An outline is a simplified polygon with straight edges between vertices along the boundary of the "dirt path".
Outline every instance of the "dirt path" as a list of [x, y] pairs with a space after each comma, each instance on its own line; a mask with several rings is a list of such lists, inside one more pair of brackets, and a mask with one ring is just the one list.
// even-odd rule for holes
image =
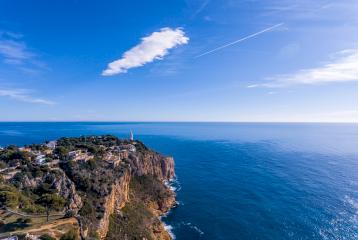
[[[3, 209], [3, 210], [8, 212], [12, 214], [18, 215], [23, 217], [32, 218], [39, 218], [46, 217], [48, 216], [44, 214], [40, 215], [42, 214], [27, 214], [14, 211], [8, 208], [7, 208]], [[50, 214], [49, 217], [62, 217], [66, 214], [62, 214], [63, 213], [59, 214]]]
[[78, 224], [77, 219], [73, 217], [71, 218], [56, 220], [52, 222], [44, 224], [42, 224], [39, 226], [34, 226], [27, 229], [19, 230], [12, 232], [11, 233], [11, 234], [26, 233], [43, 232], [41, 231], [49, 230], [53, 229], [62, 225], [69, 224], [74, 225]]

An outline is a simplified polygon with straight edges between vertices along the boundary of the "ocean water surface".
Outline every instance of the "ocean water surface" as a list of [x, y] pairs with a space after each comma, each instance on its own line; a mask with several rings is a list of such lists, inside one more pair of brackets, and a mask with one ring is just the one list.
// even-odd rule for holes
[[77, 123], [0, 123], [0, 145], [40, 143], [46, 140], [51, 140], [64, 136], [75, 136], [97, 134], [111, 134], [121, 137], [127, 137], [131, 129], [137, 138], [155, 150], [166, 155], [175, 156], [177, 181], [172, 184], [177, 190], [177, 198], [180, 204], [162, 219], [178, 240], [203, 239], [332, 239], [358, 239], [358, 124], [319, 124], [247, 123]]

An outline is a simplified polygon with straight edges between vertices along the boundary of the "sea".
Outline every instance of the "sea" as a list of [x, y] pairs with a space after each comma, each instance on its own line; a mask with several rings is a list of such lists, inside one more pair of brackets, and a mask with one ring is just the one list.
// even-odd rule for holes
[[212, 240], [269, 239], [275, 240], [292, 239], [326, 239], [339, 240], [358, 239], [358, 124], [282, 123], [222, 123], [108, 122], [43, 122], [39, 123], [3, 122], [0, 126], [0, 146], [13, 144], [22, 145], [52, 140], [65, 136], [112, 134], [122, 138], [128, 138], [130, 131], [134, 132], [134, 137], [156, 151], [168, 156], [173, 156], [175, 160], [176, 179], [171, 182], [171, 186], [176, 192], [179, 205], [162, 218], [174, 238], [179, 240], [204, 239]]

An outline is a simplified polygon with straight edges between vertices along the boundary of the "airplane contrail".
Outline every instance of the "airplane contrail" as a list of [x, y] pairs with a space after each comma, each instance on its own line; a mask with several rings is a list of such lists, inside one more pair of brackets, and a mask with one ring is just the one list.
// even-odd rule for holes
[[281, 26], [285, 23], [280, 23], [275, 25], [258, 32], [255, 33], [247, 36], [243, 38], [239, 39], [235, 41], [224, 45], [214, 49], [201, 54], [195, 57], [196, 58], [202, 57], [203, 56], [217, 51], [227, 47], [238, 43], [249, 39], [264, 33]]

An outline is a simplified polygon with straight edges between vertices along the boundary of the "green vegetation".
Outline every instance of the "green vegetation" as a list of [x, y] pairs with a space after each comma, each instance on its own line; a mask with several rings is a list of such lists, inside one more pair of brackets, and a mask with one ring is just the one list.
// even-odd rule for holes
[[[27, 217], [23, 219], [15, 219], [16, 214], [8, 212], [0, 216], [5, 220], [0, 228], [0, 232], [14, 231], [32, 226], [31, 220], [35, 220], [36, 223], [44, 221], [44, 217], [37, 216], [54, 210], [62, 212], [65, 200], [58, 195], [55, 183], [61, 174], [59, 170], [51, 169], [47, 166], [38, 166], [35, 161], [35, 156], [33, 152], [29, 152], [29, 149], [40, 150], [45, 150], [46, 148], [39, 145], [31, 145], [26, 150], [22, 150], [14, 146], [10, 146], [0, 151], [0, 165], [1, 169], [8, 168], [0, 174], [0, 208], [22, 214], [36, 216], [35, 218]], [[51, 195], [50, 202], [45, 201], [47, 195]], [[52, 155], [48, 155], [48, 159], [52, 159]]]
[[14, 231], [17, 230], [25, 228], [29, 226], [31, 222], [29, 219], [17, 218], [16, 221], [0, 226], [0, 232]]
[[130, 183], [130, 188], [134, 191], [137, 198], [141, 199], [141, 201], [146, 203], [155, 202], [160, 203], [162, 199], [165, 199], [169, 197], [171, 193], [170, 193], [164, 185], [158, 180], [154, 177], [150, 175], [142, 175], [144, 176], [139, 176], [133, 177]]
[[58, 211], [62, 210], [66, 201], [65, 200], [65, 199], [58, 195], [54, 194], [44, 194], [44, 195], [40, 197], [36, 202], [42, 205], [46, 208], [47, 222], [49, 219], [49, 215], [50, 211]]
[[140, 202], [134, 202], [130, 201], [123, 209], [122, 212], [122, 216], [118, 214], [114, 214], [110, 216], [110, 225], [106, 240], [124, 239], [126, 235], [128, 239], [151, 239], [150, 226], [152, 225], [153, 219], [156, 219], [154, 215], [150, 212], [144, 204]]
[[25, 147], [29, 148], [34, 151], [44, 151], [48, 149], [49, 148], [42, 144], [32, 144], [30, 145], [26, 145]]
[[0, 168], [10, 167], [14, 167], [18, 165], [23, 165], [31, 162], [32, 158], [34, 157], [31, 153], [22, 151], [20, 151], [17, 147], [13, 146], [10, 146], [1, 151], [0, 156], [1, 167]]
[[77, 138], [62, 138], [57, 141], [57, 147], [54, 152], [63, 156], [65, 155], [70, 151], [82, 149], [80, 150], [86, 150], [91, 153], [96, 155], [100, 155], [104, 153], [104, 151], [103, 147], [108, 147], [117, 146], [123, 142], [116, 137], [111, 135], [107, 135], [103, 136], [99, 136], [101, 137], [93, 136], [85, 136]]
[[35, 203], [34, 199], [33, 199], [25, 194], [25, 193], [20, 191], [14, 186], [6, 184], [0, 184], [0, 206], [3, 207], [7, 207], [13, 209], [19, 208], [20, 209], [24, 212], [29, 213], [43, 213], [45, 212], [45, 208]]

